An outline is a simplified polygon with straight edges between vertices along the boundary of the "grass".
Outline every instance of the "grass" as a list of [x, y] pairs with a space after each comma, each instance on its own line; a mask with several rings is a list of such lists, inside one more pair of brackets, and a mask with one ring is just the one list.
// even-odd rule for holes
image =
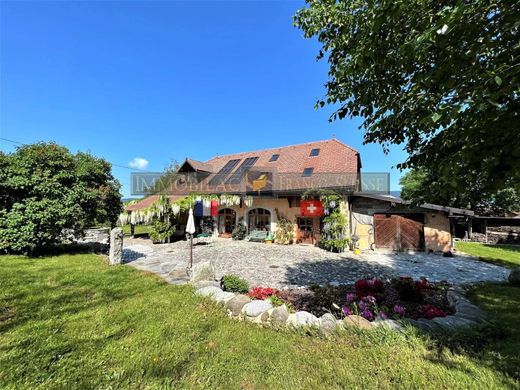
[[[135, 225], [134, 232], [134, 236], [139, 236], [148, 235], [150, 231], [151, 227], [150, 225]], [[126, 223], [123, 227], [123, 231], [125, 236], [130, 236], [130, 225]]]
[[[152, 275], [140, 272], [127, 266], [109, 267], [102, 256], [79, 254], [33, 259], [0, 255], [0, 388], [50, 389], [55, 388], [240, 388], [248, 389], [385, 388], [514, 388], [520, 384], [500, 351], [494, 349], [484, 354], [438, 348], [437, 342], [409, 328], [405, 334], [379, 329], [367, 333], [349, 331], [328, 339], [260, 328], [252, 324], [231, 320], [213, 303], [194, 296], [190, 287], [167, 285]], [[493, 309], [506, 295], [510, 306], [518, 308], [518, 290], [515, 298], [511, 287], [493, 288], [477, 291], [476, 299]], [[510, 315], [515, 317], [518, 324], [518, 310], [511, 310]], [[514, 340], [518, 341], [518, 333], [515, 329]]]
[[483, 261], [510, 268], [517, 266], [520, 266], [520, 246], [506, 245], [496, 245], [467, 242], [457, 242], [455, 246], [456, 250], [478, 258]]

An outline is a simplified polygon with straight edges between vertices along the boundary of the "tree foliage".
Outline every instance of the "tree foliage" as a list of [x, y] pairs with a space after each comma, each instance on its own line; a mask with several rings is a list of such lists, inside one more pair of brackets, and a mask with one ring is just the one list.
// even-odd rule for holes
[[308, 6], [298, 11], [295, 17], [295, 25], [304, 31], [305, 38], [317, 37], [322, 46], [317, 59], [326, 57], [330, 68], [325, 97], [317, 105], [333, 104], [337, 108], [330, 120], [356, 116], [363, 116], [364, 141], [381, 143], [386, 151], [389, 144], [402, 144], [410, 156], [397, 167], [435, 169], [445, 185], [431, 188], [440, 196], [467, 189], [467, 182], [475, 183], [481, 192], [491, 194], [520, 180], [519, 86], [520, 64], [520, 2], [501, 0], [492, 2], [487, 0], [449, 1], [427, 0], [398, 1], [394, 0], [364, 1], [307, 0]]
[[56, 243], [60, 239], [64, 229], [69, 229], [73, 233], [79, 236], [85, 227], [108, 223], [114, 226], [121, 209], [121, 196], [119, 192], [120, 185], [111, 173], [111, 165], [106, 160], [84, 153], [71, 154], [66, 148], [53, 143], [40, 143], [20, 147], [12, 154], [0, 154], [0, 250], [9, 252], [32, 253], [37, 252]]
[[426, 202], [456, 207], [468, 208], [473, 210], [478, 214], [483, 215], [506, 216], [513, 212], [520, 212], [520, 186], [509, 186], [491, 194], [485, 192], [479, 191], [478, 187], [470, 185], [463, 191], [440, 196], [435, 191], [431, 191], [431, 187], [439, 187], [443, 185], [443, 179], [435, 175], [435, 173], [426, 171], [424, 170], [412, 170], [408, 172], [400, 178], [401, 192], [401, 197], [406, 200], [416, 203]]

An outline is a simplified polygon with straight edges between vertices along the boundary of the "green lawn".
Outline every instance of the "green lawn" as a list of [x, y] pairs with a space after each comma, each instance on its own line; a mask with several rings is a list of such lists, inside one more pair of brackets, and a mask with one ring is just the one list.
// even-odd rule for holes
[[[134, 235], [137, 236], [150, 234], [149, 233], [151, 227], [148, 225], [136, 225], [134, 231]], [[123, 231], [126, 236], [130, 236], [130, 226], [131, 225], [127, 224], [123, 226]]]
[[[39, 259], [8, 256], [0, 256], [0, 388], [28, 388], [32, 389], [67, 388], [279, 388], [283, 389], [352, 388], [513, 388], [519, 385], [517, 371], [509, 366], [508, 353], [516, 353], [512, 345], [510, 350], [494, 348], [496, 343], [479, 345], [479, 353], [462, 350], [455, 353], [409, 328], [405, 335], [378, 329], [368, 333], [346, 332], [329, 340], [292, 333], [260, 328], [252, 324], [231, 320], [213, 303], [194, 296], [190, 288], [167, 285], [155, 277], [124, 266], [108, 267], [103, 257], [92, 255], [64, 255]], [[493, 288], [478, 290], [477, 299], [499, 313], [501, 307], [496, 304], [506, 296], [508, 313], [518, 321], [519, 293], [516, 287]], [[518, 345], [518, 333], [515, 329], [515, 337], [507, 336]]]
[[456, 242], [455, 249], [466, 254], [480, 258], [480, 260], [511, 268], [515, 266], [520, 266], [520, 246], [506, 245], [495, 245], [467, 242]]

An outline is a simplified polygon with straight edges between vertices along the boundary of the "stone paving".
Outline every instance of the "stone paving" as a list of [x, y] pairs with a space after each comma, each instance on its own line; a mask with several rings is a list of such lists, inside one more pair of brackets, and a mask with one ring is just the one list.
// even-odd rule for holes
[[[217, 239], [210, 245], [195, 245], [193, 249], [194, 263], [209, 260], [215, 260], [218, 279], [226, 274], [235, 274], [247, 279], [252, 286], [266, 286], [280, 288], [290, 288], [306, 286], [313, 284], [350, 284], [363, 277], [372, 277], [389, 278], [397, 276], [425, 277], [432, 281], [445, 280], [454, 284], [463, 284], [481, 281], [506, 281], [509, 271], [505, 268], [476, 260], [468, 256], [460, 255], [450, 258], [437, 254], [420, 253], [406, 254], [365, 253], [360, 255], [349, 253], [340, 254], [330, 253], [312, 246], [298, 245], [285, 246], [223, 239]], [[149, 240], [139, 239], [125, 239], [123, 254], [124, 261], [133, 267], [158, 274], [171, 284], [181, 284], [187, 281], [185, 272], [189, 259], [189, 243], [185, 241], [168, 244], [153, 245]]]

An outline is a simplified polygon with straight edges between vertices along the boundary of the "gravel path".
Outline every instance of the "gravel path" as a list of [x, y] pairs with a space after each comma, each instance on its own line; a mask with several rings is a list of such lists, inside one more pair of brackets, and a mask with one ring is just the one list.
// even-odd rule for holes
[[[296, 245], [287, 246], [220, 239], [209, 245], [195, 245], [193, 250], [194, 262], [214, 260], [217, 268], [217, 279], [226, 274], [234, 274], [244, 277], [253, 286], [266, 286], [280, 288], [306, 286], [313, 284], [350, 284], [363, 277], [376, 277], [387, 278], [406, 275], [414, 278], [425, 277], [432, 281], [444, 280], [456, 284], [484, 281], [505, 281], [509, 271], [505, 268], [478, 261], [465, 255], [448, 258], [438, 254], [419, 253], [415, 254], [394, 254], [370, 253], [355, 255], [351, 253], [339, 254], [330, 253], [312, 246]], [[189, 256], [189, 244], [185, 241], [168, 244], [153, 245], [149, 240], [137, 239], [125, 239], [124, 260], [130, 265], [136, 268], [158, 274], [171, 283], [179, 284], [187, 282], [184, 276]]]

